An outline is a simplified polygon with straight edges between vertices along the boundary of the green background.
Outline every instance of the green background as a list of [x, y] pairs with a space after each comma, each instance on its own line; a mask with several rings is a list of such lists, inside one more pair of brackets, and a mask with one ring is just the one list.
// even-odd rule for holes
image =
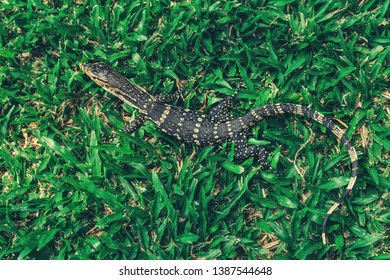
[[[113, 1], [23, 1], [3, 0], [0, 6], [0, 259], [324, 259], [389, 259], [389, 187], [389, 97], [389, 1], [337, 1], [319, 0], [297, 1]], [[104, 61], [153, 94], [181, 92], [175, 105], [207, 112], [213, 104], [240, 88], [232, 109], [233, 115], [240, 116], [263, 104], [289, 102], [309, 106], [331, 118], [346, 131], [357, 151], [359, 159], [359, 174], [352, 196], [331, 216], [327, 230], [328, 244], [323, 246], [320, 237], [322, 220], [326, 212], [344, 190], [351, 174], [348, 155], [341, 143], [322, 126], [302, 117], [287, 115], [264, 119], [248, 132], [250, 143], [264, 146], [272, 150], [271, 169], [260, 172], [252, 159], [234, 163], [231, 143], [205, 148], [184, 144], [161, 133], [153, 123], [147, 123], [130, 136], [120, 131], [138, 113], [97, 86], [80, 69], [80, 62]]]

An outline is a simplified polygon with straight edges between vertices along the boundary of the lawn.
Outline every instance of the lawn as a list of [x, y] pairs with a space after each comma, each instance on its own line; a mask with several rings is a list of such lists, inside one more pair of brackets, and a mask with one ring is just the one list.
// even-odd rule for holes
[[[389, 225], [390, 221], [389, 94], [390, 56], [389, 0], [347, 1], [310, 0], [306, 1], [121, 1], [27, 1], [3, 0], [0, 7], [0, 259], [326, 259], [390, 259]], [[248, 132], [249, 143], [262, 145], [271, 151], [269, 169], [261, 171], [253, 158], [240, 162], [235, 161], [231, 142], [212, 147], [200, 147], [184, 143], [162, 133], [155, 124], [147, 122], [136, 132], [127, 135], [121, 129], [137, 115], [137, 111], [103, 90], [81, 71], [79, 64], [92, 61], [104, 61], [152, 94], [180, 93], [175, 105], [207, 113], [217, 102], [239, 90], [231, 110], [234, 116], [242, 116], [254, 108], [271, 103], [294, 103], [308, 106], [326, 115], [346, 131], [358, 153], [359, 163], [358, 177], [352, 193], [330, 218], [327, 229], [328, 244], [322, 245], [321, 224], [327, 211], [343, 192], [351, 174], [350, 160], [344, 146], [323, 126], [309, 119], [292, 115], [282, 115], [263, 119]]]

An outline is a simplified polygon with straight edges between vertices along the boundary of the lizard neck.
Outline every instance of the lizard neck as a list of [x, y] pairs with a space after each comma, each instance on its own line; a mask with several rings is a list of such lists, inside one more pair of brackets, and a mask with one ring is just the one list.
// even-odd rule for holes
[[121, 87], [115, 88], [104, 88], [109, 92], [123, 101], [127, 104], [139, 110], [140, 113], [147, 115], [153, 108], [156, 102], [154, 98], [150, 94], [140, 87], [126, 80], [121, 85]]

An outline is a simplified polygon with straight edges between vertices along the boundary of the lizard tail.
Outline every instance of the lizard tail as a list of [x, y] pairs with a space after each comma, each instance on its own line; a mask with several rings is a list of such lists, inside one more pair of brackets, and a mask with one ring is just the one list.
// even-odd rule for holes
[[337, 202], [335, 202], [331, 208], [327, 212], [322, 225], [322, 238], [323, 244], [326, 244], [326, 236], [325, 232], [327, 223], [329, 217], [351, 192], [355, 184], [357, 178], [358, 160], [356, 152], [350, 141], [344, 131], [340, 128], [332, 121], [320, 113], [307, 107], [295, 104], [286, 103], [284, 104], [271, 104], [256, 108], [256, 109], [248, 113], [247, 117], [252, 118], [252, 123], [261, 119], [266, 116], [271, 116], [279, 114], [296, 114], [305, 116], [323, 125], [335, 135], [345, 146], [350, 156], [352, 168], [350, 180], [347, 187]]

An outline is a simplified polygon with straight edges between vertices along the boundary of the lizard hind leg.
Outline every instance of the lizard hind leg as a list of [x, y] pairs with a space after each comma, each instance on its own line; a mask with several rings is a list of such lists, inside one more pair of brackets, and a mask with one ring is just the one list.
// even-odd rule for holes
[[269, 168], [269, 163], [267, 159], [270, 153], [270, 151], [263, 147], [262, 146], [248, 145], [246, 136], [244, 133], [240, 133], [232, 138], [232, 142], [236, 143], [235, 144], [235, 159], [238, 160], [244, 160], [250, 157], [254, 157], [261, 170], [265, 170]]
[[232, 105], [233, 100], [237, 94], [237, 90], [233, 93], [234, 94], [227, 97], [222, 101], [220, 101], [217, 105], [210, 109], [210, 110], [209, 114], [212, 119], [217, 122], [220, 123], [232, 120], [233, 116], [228, 112], [228, 110]]

